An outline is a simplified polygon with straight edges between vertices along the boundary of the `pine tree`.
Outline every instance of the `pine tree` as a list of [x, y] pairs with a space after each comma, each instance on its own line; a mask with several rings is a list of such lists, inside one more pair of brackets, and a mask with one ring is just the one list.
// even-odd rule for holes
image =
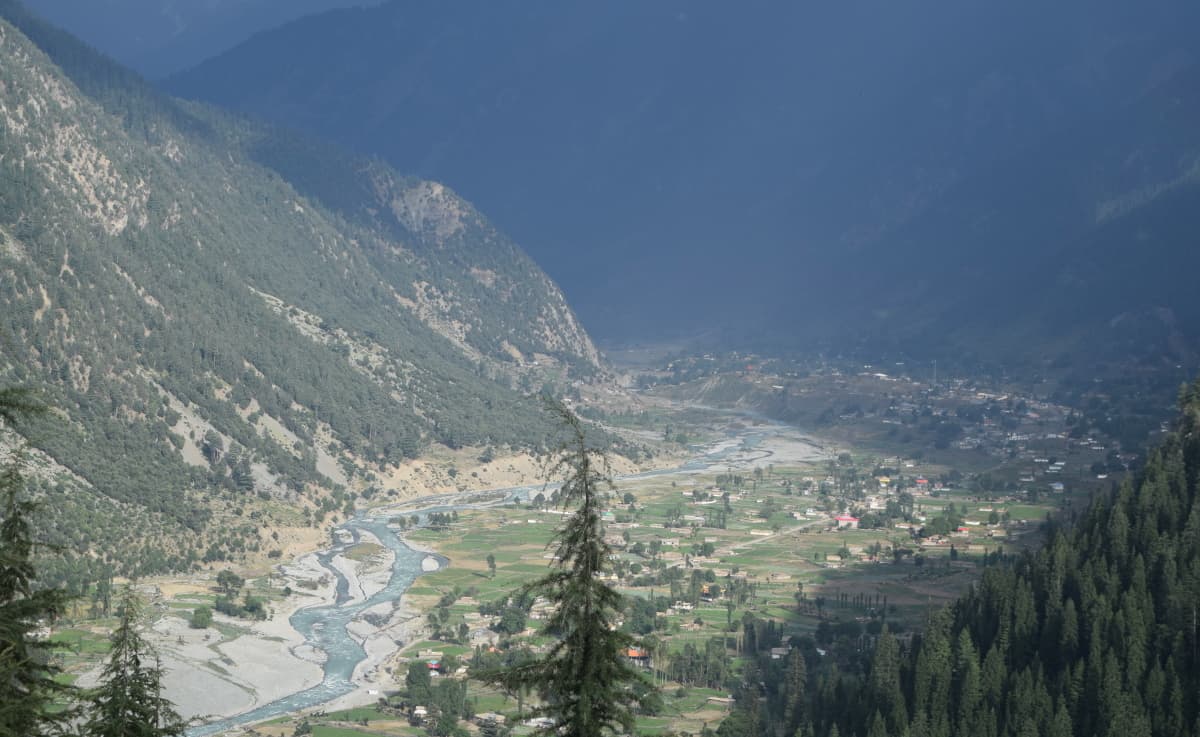
[[176, 712], [172, 703], [161, 695], [163, 671], [152, 647], [137, 632], [141, 611], [141, 603], [131, 587], [126, 586], [121, 596], [118, 628], [113, 633], [109, 661], [102, 672], [102, 684], [91, 694], [83, 733], [88, 737], [166, 737], [184, 734], [186, 724]]
[[[20, 498], [23, 486], [19, 453], [0, 473], [0, 617], [0, 737], [36, 737], [56, 733], [75, 713], [69, 708], [50, 713], [51, 703], [65, 703], [71, 700], [74, 690], [55, 681], [56, 668], [49, 663], [49, 644], [34, 635], [46, 620], [53, 620], [65, 610], [68, 596], [60, 589], [34, 590], [34, 546], [29, 519], [36, 509], [35, 503]], [[41, 411], [22, 391], [0, 389], [0, 418], [11, 424], [19, 417]]]
[[9, 424], [14, 424], [22, 418], [38, 414], [44, 411], [44, 407], [32, 398], [29, 390], [21, 387], [6, 387], [0, 389], [0, 419]]
[[909, 722], [901, 685], [899, 644], [885, 626], [877, 642], [868, 681], [871, 698], [875, 706], [881, 713], [891, 731], [898, 732]]
[[797, 649], [793, 649], [788, 656], [788, 664], [784, 686], [784, 697], [785, 701], [783, 719], [785, 732], [792, 733], [800, 727], [805, 717], [805, 704], [807, 685], [807, 671], [803, 653]]
[[956, 646], [954, 676], [956, 690], [957, 716], [955, 720], [957, 734], [973, 734], [980, 702], [980, 683], [978, 657], [974, 644], [966, 628], [960, 631]]
[[542, 659], [484, 676], [511, 691], [529, 688], [539, 693], [542, 703], [530, 710], [530, 716], [550, 717], [556, 725], [542, 732], [567, 737], [598, 737], [604, 734], [632, 732], [635, 710], [656, 693], [624, 656], [637, 641], [614, 626], [622, 606], [622, 597], [600, 578], [607, 570], [611, 549], [605, 544], [601, 519], [603, 500], [612, 483], [604, 472], [606, 460], [603, 452], [588, 446], [582, 422], [561, 403], [549, 401], [549, 410], [559, 418], [567, 437], [550, 469], [551, 477], [566, 475], [558, 500], [565, 509], [575, 509], [557, 532], [554, 570], [526, 588], [525, 595], [543, 595], [555, 608], [545, 621], [542, 631], [557, 638], [557, 642]]

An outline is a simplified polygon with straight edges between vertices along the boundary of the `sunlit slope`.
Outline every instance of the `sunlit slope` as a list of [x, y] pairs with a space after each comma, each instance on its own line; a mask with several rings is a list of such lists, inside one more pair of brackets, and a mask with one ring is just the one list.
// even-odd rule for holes
[[198, 106], [181, 107], [67, 36], [30, 20], [14, 5], [0, 7], [35, 36], [42, 49], [7, 21], [0, 24], [0, 381], [36, 388], [54, 412], [22, 431], [39, 450], [34, 484], [51, 495], [56, 539], [91, 566], [90, 552], [124, 550], [115, 565], [129, 574], [184, 567], [201, 558], [218, 559], [261, 544], [246, 503], [253, 500], [295, 512], [340, 509], [355, 494], [385, 490], [387, 470], [433, 446], [539, 447], [545, 427], [532, 391], [595, 379], [603, 373], [597, 352], [553, 283], [512, 243], [452, 191]]

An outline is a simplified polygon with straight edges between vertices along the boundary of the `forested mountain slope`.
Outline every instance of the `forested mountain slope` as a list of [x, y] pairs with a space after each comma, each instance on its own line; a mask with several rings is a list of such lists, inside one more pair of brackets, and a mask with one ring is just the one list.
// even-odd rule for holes
[[762, 660], [758, 677], [739, 693], [735, 710], [717, 733], [725, 737], [789, 734], [810, 735], [948, 737], [952, 735], [1069, 737], [1073, 735], [1174, 737], [1200, 733], [1200, 488], [1200, 383], [1185, 390], [1176, 429], [1150, 458], [1140, 478], [1095, 501], [1069, 527], [1053, 525], [1045, 549], [986, 571], [981, 583], [952, 606], [931, 616], [925, 631], [906, 646], [886, 632], [876, 639], [869, 662], [837, 666], [809, 651], [805, 669], [797, 662]]
[[129, 575], [181, 568], [263, 546], [268, 524], [297, 524], [352, 504], [354, 493], [417, 493], [418, 489], [389, 487], [389, 471], [431, 445], [539, 448], [545, 433], [539, 405], [527, 392], [602, 375], [599, 356], [555, 285], [513, 244], [466, 202], [440, 184], [403, 177], [382, 164], [350, 159], [337, 152], [198, 105], [179, 105], [68, 36], [32, 18], [17, 4], [0, 1], [0, 198], [0, 384], [35, 388], [54, 413], [19, 430], [38, 448], [36, 483], [51, 498], [52, 542], [64, 546], [66, 566], [112, 565]]

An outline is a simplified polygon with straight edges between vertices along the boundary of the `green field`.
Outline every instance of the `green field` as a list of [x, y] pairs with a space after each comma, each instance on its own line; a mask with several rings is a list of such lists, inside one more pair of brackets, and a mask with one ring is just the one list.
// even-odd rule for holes
[[[743, 465], [717, 473], [662, 476], [617, 484], [606, 519], [616, 588], [631, 601], [653, 602], [652, 616], [626, 611], [627, 624], [657, 641], [652, 677], [661, 688], [662, 711], [638, 720], [639, 734], [698, 733], [719, 724], [750, 654], [742, 649], [748, 622], [773, 622], [772, 642], [757, 643], [758, 652], [801, 642], [827, 647], [831, 631], [879, 632], [884, 622], [893, 633], [919, 629], [932, 609], [945, 605], [979, 578], [986, 555], [1038, 543], [1038, 523], [1071, 497], [1044, 495], [1040, 500], [998, 491], [984, 494], [972, 490], [969, 472], [936, 492], [914, 494], [910, 516], [874, 529], [837, 529], [832, 516], [846, 511], [868, 520], [872, 498], [896, 499], [900, 489], [879, 490], [879, 453], [854, 452], [826, 462]], [[553, 640], [537, 631], [540, 621], [529, 615], [524, 631], [483, 637], [518, 600], [508, 598], [551, 569], [553, 538], [563, 517], [557, 509], [510, 505], [482, 510], [462, 510], [448, 527], [408, 529], [406, 537], [447, 557], [451, 565], [419, 577], [404, 598], [426, 628], [403, 646], [390, 668], [394, 679], [381, 690], [389, 705], [286, 718], [260, 728], [271, 737], [290, 737], [302, 718], [309, 720], [314, 735], [424, 735], [425, 726], [410, 726], [401, 712], [406, 664], [424, 650], [469, 666], [478, 649], [496, 641], [501, 651], [512, 646], [544, 647]], [[469, 712], [501, 712], [512, 726], [519, 704], [514, 697], [471, 679], [466, 683]], [[81, 627], [58, 634], [68, 664], [107, 652], [106, 637]], [[730, 666], [727, 674], [703, 684], [675, 667], [678, 661], [716, 647]], [[903, 469], [890, 474], [906, 478], [910, 492], [917, 474], [939, 479], [952, 475], [950, 466], [905, 459]], [[918, 539], [898, 521], [917, 529], [949, 513], [955, 521], [944, 537]], [[181, 613], [215, 600], [211, 590], [176, 595], [166, 606]], [[283, 594], [265, 578], [248, 581], [246, 589], [273, 600]], [[382, 549], [366, 542], [350, 549], [349, 558], [366, 561]], [[236, 624], [214, 626], [221, 643], [241, 633]], [[710, 426], [685, 431], [709, 437], [722, 436], [721, 427]], [[529, 728], [517, 726], [512, 734], [528, 734]], [[987, 471], [1002, 477], [1004, 466]], [[462, 721], [472, 735], [479, 729]]]
[[[913, 510], [931, 520], [950, 504], [964, 520], [980, 523], [951, 539], [918, 541], [902, 528], [832, 530], [831, 514], [865, 504], [863, 496], [798, 492], [806, 479], [823, 478], [830, 472], [827, 463], [775, 466], [769, 473], [740, 470], [740, 484], [718, 483], [717, 475], [662, 477], [617, 485], [606, 534], [613, 544], [613, 566], [624, 574], [617, 588], [630, 598], [667, 597], [671, 602], [687, 600], [692, 575], [711, 580], [722, 592], [715, 599], [658, 613], [654, 635], [660, 642], [659, 668], [691, 646], [701, 651], [714, 637], [731, 648], [744, 616], [775, 620], [787, 635], [813, 636], [822, 622], [886, 621], [893, 631], [918, 628], [932, 608], [949, 602], [978, 578], [983, 554], [1036, 541], [1036, 522], [1054, 509], [1057, 499], [1043, 505], [995, 496], [984, 499], [963, 488], [944, 489], [936, 497], [920, 495]], [[410, 591], [411, 603], [428, 612], [448, 596], [439, 625], [446, 634], [467, 623], [472, 631], [496, 622], [497, 616], [478, 616], [479, 607], [502, 600], [549, 569], [550, 544], [561, 516], [554, 511], [510, 506], [496, 509], [463, 511], [450, 529], [411, 531], [410, 538], [450, 558], [451, 566], [422, 577]], [[720, 722], [725, 706], [708, 700], [729, 696], [727, 690], [683, 685], [660, 673], [664, 709], [658, 716], [639, 718], [639, 733], [696, 732]], [[470, 682], [476, 710], [515, 714], [515, 701]], [[869, 474], [878, 457], [862, 453], [839, 460], [841, 474], [858, 473], [865, 493], [878, 486]], [[470, 659], [469, 647], [426, 639], [406, 647], [406, 656], [427, 648]], [[725, 528], [700, 526], [717, 509], [725, 512]], [[528, 630], [510, 641], [536, 645], [547, 641]], [[1007, 513], [1007, 524], [987, 525], [989, 512]], [[682, 572], [675, 584], [657, 579], [674, 567]], [[632, 508], [618, 503], [628, 491], [636, 499]], [[917, 468], [907, 474], [943, 472], [944, 468]], [[489, 553], [495, 558], [494, 573], [484, 561]], [[738, 652], [728, 648], [727, 657], [739, 661]], [[730, 602], [730, 590], [737, 588], [737, 600]], [[713, 554], [701, 556], [707, 543]]]

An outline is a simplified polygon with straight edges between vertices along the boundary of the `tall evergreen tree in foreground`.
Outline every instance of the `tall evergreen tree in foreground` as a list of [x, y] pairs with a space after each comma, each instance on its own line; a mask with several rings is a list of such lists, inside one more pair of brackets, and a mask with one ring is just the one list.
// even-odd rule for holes
[[122, 593], [119, 608], [119, 625], [112, 635], [109, 661], [102, 673], [102, 684], [90, 695], [84, 732], [87, 737], [166, 737], [184, 734], [186, 726], [170, 701], [161, 696], [163, 671], [158, 663], [156, 653], [137, 631], [141, 613], [141, 602], [131, 587], [126, 586]]
[[[37, 508], [35, 504], [22, 498], [21, 455], [17, 451], [0, 470], [0, 737], [37, 737], [59, 733], [74, 714], [68, 709], [50, 710], [52, 703], [69, 701], [74, 689], [54, 681], [57, 670], [50, 662], [49, 643], [36, 637], [36, 631], [45, 623], [63, 613], [67, 600], [67, 594], [59, 589], [36, 590], [34, 586], [33, 541], [29, 518]], [[6, 424], [15, 423], [19, 418], [39, 412], [41, 408], [20, 390], [0, 389], [0, 416]]]
[[633, 732], [635, 710], [657, 695], [626, 658], [626, 651], [637, 643], [629, 634], [617, 631], [616, 622], [623, 598], [603, 581], [611, 551], [605, 543], [601, 518], [603, 501], [612, 488], [603, 451], [588, 446], [582, 422], [561, 403], [550, 401], [548, 405], [567, 435], [549, 472], [549, 478], [565, 477], [558, 499], [563, 508], [574, 510], [555, 534], [556, 556], [551, 573], [526, 587], [527, 594], [544, 596], [555, 607], [541, 631], [559, 639], [542, 659], [487, 675], [487, 679], [515, 693], [527, 688], [540, 695], [541, 704], [530, 709], [528, 715], [553, 718], [554, 726], [542, 732], [563, 737], [598, 737], [605, 734]]
[[[50, 643], [36, 632], [64, 612], [69, 598], [63, 589], [36, 589], [33, 558], [35, 545], [29, 520], [38, 505], [22, 497], [24, 486], [21, 474], [22, 456], [19, 449], [0, 469], [0, 737], [46, 737], [67, 733], [80, 712], [75, 706], [79, 691], [54, 679], [60, 670], [51, 663]], [[136, 631], [140, 604], [130, 588], [126, 588], [122, 601], [119, 626], [113, 636], [110, 660], [103, 672], [103, 684], [89, 696], [82, 733], [88, 737], [165, 737], [183, 734], [185, 726], [170, 702], [161, 697], [161, 672], [153, 652]], [[21, 390], [0, 389], [0, 431], [17, 423], [21, 418], [41, 412], [42, 407]]]

